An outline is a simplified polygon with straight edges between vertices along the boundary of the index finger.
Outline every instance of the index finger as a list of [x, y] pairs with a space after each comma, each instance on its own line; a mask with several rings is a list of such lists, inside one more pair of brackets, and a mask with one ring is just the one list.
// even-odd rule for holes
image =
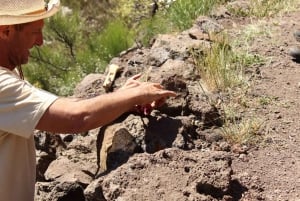
[[137, 74], [129, 78], [129, 80], [136, 80], [140, 78], [142, 74], [140, 73]]
[[176, 97], [177, 96], [176, 92], [168, 90], [162, 90], [160, 91], [160, 95], [162, 95], [164, 97]]

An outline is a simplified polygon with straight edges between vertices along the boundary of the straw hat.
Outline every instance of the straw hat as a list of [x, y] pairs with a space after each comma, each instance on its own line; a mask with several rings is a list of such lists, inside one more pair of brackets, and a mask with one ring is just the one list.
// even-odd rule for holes
[[60, 1], [58, 0], [50, 0], [48, 4], [45, 3], [44, 0], [0, 0], [0, 25], [7, 25], [20, 24], [35, 21], [49, 17], [55, 14], [59, 9], [60, 5]]

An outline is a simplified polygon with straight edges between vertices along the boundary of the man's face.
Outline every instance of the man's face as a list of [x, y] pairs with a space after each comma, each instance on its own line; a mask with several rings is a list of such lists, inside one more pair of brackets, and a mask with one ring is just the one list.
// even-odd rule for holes
[[19, 65], [28, 63], [29, 55], [30, 57], [30, 52], [29, 50], [34, 46], [41, 46], [43, 43], [43, 37], [42, 30], [44, 25], [44, 21], [43, 20], [39, 20], [39, 21], [32, 22], [21, 25], [18, 25], [12, 26], [10, 30], [11, 32], [9, 36], [9, 53], [8, 57], [9, 61], [12, 66], [17, 66]]

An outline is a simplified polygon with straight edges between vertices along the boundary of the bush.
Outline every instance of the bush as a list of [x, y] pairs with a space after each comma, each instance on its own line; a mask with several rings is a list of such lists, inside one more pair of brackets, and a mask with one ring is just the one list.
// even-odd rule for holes
[[99, 34], [95, 32], [91, 34], [91, 36], [89, 40], [88, 39], [88, 44], [91, 50], [98, 53], [100, 58], [101, 58], [107, 62], [109, 62], [113, 57], [117, 55], [122, 51], [129, 48], [133, 43], [133, 36], [132, 34], [126, 25], [120, 20], [116, 19], [108, 24], [107, 25], [103, 31]]
[[84, 25], [84, 18], [81, 18], [79, 14], [75, 12], [74, 14], [67, 16], [62, 16], [62, 14], [58, 14], [46, 21], [44, 38], [46, 44], [42, 47], [34, 48], [31, 54], [31, 61], [24, 70], [26, 79], [38, 86], [53, 93], [64, 96], [71, 95], [76, 84], [85, 76], [90, 73], [102, 72], [111, 58], [116, 56], [122, 51], [131, 46], [133, 40], [128, 28], [119, 20], [112, 21], [100, 32], [90, 29]]

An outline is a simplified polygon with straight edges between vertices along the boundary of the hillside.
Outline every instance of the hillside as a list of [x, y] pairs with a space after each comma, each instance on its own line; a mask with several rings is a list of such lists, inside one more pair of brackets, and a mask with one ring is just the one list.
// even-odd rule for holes
[[[300, 104], [300, 64], [292, 60], [288, 55], [289, 48], [298, 44], [293, 37], [293, 32], [300, 27], [300, 1], [293, 10], [270, 17], [259, 18], [249, 17], [238, 17], [230, 10], [222, 6], [207, 17], [200, 16], [191, 28], [180, 33], [158, 35], [149, 47], [135, 46], [114, 59], [109, 63], [121, 66], [122, 70], [113, 84], [113, 90], [118, 89], [128, 77], [139, 72], [144, 72], [150, 80], [160, 82], [168, 89], [174, 90], [179, 94], [176, 98], [168, 100], [166, 105], [147, 116], [134, 113], [125, 115], [108, 126], [75, 136], [71, 135], [53, 135], [42, 133], [36, 133], [38, 171], [37, 200], [108, 201], [116, 200], [121, 201], [168, 201], [229, 200], [254, 201], [258, 200], [275, 201], [300, 201], [300, 112], [298, 108]], [[199, 71], [193, 52], [202, 54], [218, 40], [211, 37], [212, 33], [218, 33], [226, 31], [229, 40], [239, 38], [247, 38], [236, 46], [236, 51], [244, 51], [263, 59], [259, 62], [252, 63], [244, 70], [247, 77], [247, 87], [237, 87], [225, 92], [212, 90], [208, 84], [200, 82], [203, 76]], [[260, 120], [259, 128], [246, 140], [239, 137], [224, 135], [224, 126], [226, 122], [222, 116], [225, 107], [228, 108], [232, 103], [235, 109], [234, 120], [238, 122], [245, 120]], [[76, 87], [74, 97], [91, 97], [105, 92], [102, 86], [106, 74], [90, 74]], [[247, 9], [247, 1], [235, 1], [230, 3], [240, 9]], [[100, 156], [100, 170], [97, 164], [97, 155]], [[242, 135], [243, 127], [236, 128]]]

